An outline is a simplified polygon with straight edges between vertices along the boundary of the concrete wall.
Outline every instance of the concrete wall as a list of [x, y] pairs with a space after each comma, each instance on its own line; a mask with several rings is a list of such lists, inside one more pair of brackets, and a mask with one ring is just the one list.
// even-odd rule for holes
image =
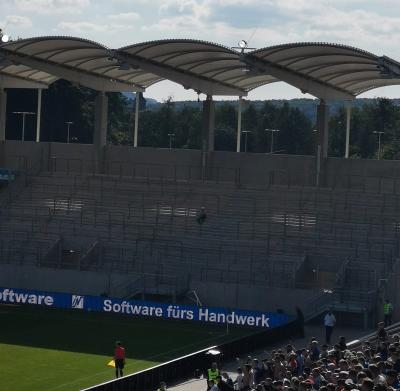
[[219, 151], [211, 153], [209, 160], [212, 167], [217, 167], [222, 171], [229, 175], [229, 169], [240, 169], [240, 182], [244, 184], [268, 184], [272, 183], [279, 184], [286, 184], [289, 182], [294, 185], [299, 184], [313, 184], [315, 181], [315, 158], [312, 156], [277, 155], [254, 153], [240, 153]]
[[[205, 157], [207, 169], [202, 173], [202, 153], [198, 150], [175, 150], [151, 148], [137, 148], [109, 145], [104, 148], [104, 170], [106, 174], [145, 176], [184, 179], [201, 179], [203, 173], [209, 180], [234, 182], [249, 185], [286, 184], [314, 186], [316, 177], [315, 160], [313, 156], [279, 155], [228, 152], [220, 151], [208, 153]], [[75, 144], [23, 142], [8, 140], [0, 151], [0, 162], [8, 167], [18, 169], [30, 168], [35, 169], [78, 172], [93, 172], [95, 165], [95, 151], [93, 145]], [[345, 187], [362, 190], [390, 193], [400, 193], [400, 161], [394, 161], [328, 158], [322, 167], [324, 178], [322, 185], [330, 187]]]
[[134, 149], [132, 147], [116, 146], [108, 145], [105, 150], [105, 170], [107, 174], [123, 175], [148, 176], [156, 177], [190, 179], [199, 179], [201, 172], [200, 168], [201, 164], [201, 151], [195, 150], [190, 150], [146, 148], [141, 147]]
[[48, 171], [52, 170], [82, 172], [89, 172], [93, 169], [94, 151], [94, 145], [85, 144], [42, 143], [30, 142], [23, 142], [11, 140], [7, 140], [4, 149], [4, 166], [18, 170], [31, 170], [35, 172], [42, 170]]
[[[98, 295], [109, 291], [111, 296], [117, 296], [122, 287], [127, 286], [132, 280], [133, 276], [129, 276], [115, 273], [111, 274], [96, 272], [42, 268], [31, 266], [7, 265], [0, 265], [0, 286], [24, 289], [41, 290], [57, 292], [67, 292], [91, 295]], [[295, 306], [302, 306], [316, 293], [309, 290], [272, 288], [242, 284], [227, 284], [208, 282], [194, 282], [190, 288], [196, 291], [204, 306], [227, 306], [251, 310], [270, 311], [281, 309], [288, 313], [295, 314]]]
[[191, 288], [195, 290], [204, 306], [231, 306], [234, 308], [240, 308], [252, 310], [266, 311], [267, 310], [274, 311], [281, 309], [288, 313], [294, 314], [296, 305], [303, 309], [308, 301], [317, 293], [313, 290], [297, 289], [273, 288], [265, 286], [259, 286], [244, 284], [229, 284], [210, 282], [193, 281]]
[[326, 185], [332, 187], [343, 187], [369, 191], [389, 193], [400, 193], [400, 161], [392, 160], [359, 159], [328, 158], [326, 166]]
[[0, 286], [24, 289], [43, 290], [57, 292], [71, 292], [80, 294], [95, 295], [99, 295], [105, 292], [111, 292], [111, 295], [118, 295], [119, 288], [126, 286], [130, 282], [132, 277], [127, 275], [114, 273], [112, 274], [96, 272], [69, 270], [62, 270], [46, 268], [40, 268], [33, 266], [5, 265], [0, 265]]
[[18, 170], [22, 170], [31, 169], [34, 167], [39, 168], [43, 157], [43, 152], [45, 148], [45, 144], [38, 143], [32, 142], [24, 142], [9, 140], [5, 141], [4, 156], [5, 165], [10, 168]]

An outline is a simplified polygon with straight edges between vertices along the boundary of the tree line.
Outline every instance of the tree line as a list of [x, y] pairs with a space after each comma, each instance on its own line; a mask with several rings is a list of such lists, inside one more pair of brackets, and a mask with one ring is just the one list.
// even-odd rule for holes
[[[256, 105], [249, 100], [242, 110], [242, 131], [247, 132], [247, 152], [270, 153], [272, 139], [270, 129], [280, 130], [274, 133], [274, 153], [280, 153], [305, 155], [314, 154], [317, 134], [315, 120], [296, 107], [292, 107], [289, 100], [279, 106], [267, 101]], [[67, 142], [67, 122], [73, 122], [70, 129], [70, 141], [82, 143], [91, 143], [93, 135], [95, 91], [60, 80], [43, 92], [41, 141]], [[155, 109], [146, 108], [145, 100], [140, 101], [139, 132], [139, 146], [168, 148], [171, 141], [173, 148], [201, 149], [202, 111], [201, 102], [176, 105], [171, 98]], [[400, 108], [395, 101], [384, 98], [375, 98], [360, 107], [353, 108], [351, 117], [350, 156], [354, 158], [376, 158], [378, 151], [378, 132], [382, 132], [381, 137], [382, 144], [380, 157], [386, 159], [400, 159]], [[135, 102], [120, 93], [109, 93], [108, 138], [110, 143], [120, 145], [133, 145], [134, 112]], [[215, 110], [215, 150], [236, 151], [237, 115], [237, 102], [226, 101], [217, 103]], [[21, 139], [21, 119], [14, 111], [36, 111], [37, 99], [35, 90], [15, 90], [8, 90], [6, 134], [7, 139]], [[344, 157], [346, 126], [346, 111], [343, 105], [330, 117], [329, 156]], [[33, 115], [27, 118], [25, 134], [27, 140], [35, 140], [36, 119]], [[242, 134], [241, 151], [245, 149], [245, 138]]]

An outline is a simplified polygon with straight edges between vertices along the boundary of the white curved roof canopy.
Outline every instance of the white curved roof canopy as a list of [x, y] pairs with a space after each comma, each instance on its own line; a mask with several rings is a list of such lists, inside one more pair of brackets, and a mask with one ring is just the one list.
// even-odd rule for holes
[[194, 40], [159, 40], [128, 46], [115, 51], [116, 57], [134, 66], [138, 66], [163, 76], [165, 78], [176, 82], [186, 87], [211, 95], [235, 95], [244, 96], [250, 90], [267, 83], [277, 81], [277, 79], [267, 74], [253, 76], [246, 74], [247, 67], [241, 60], [238, 52], [226, 47], [209, 42]]
[[400, 84], [400, 64], [387, 57], [382, 57], [354, 48], [341, 45], [321, 43], [298, 43], [273, 46], [245, 53], [241, 53], [226, 47], [213, 43], [195, 40], [163, 40], [140, 43], [114, 50], [92, 41], [70, 37], [40, 37], [7, 42], [0, 45], [0, 85], [7, 87], [25, 85], [34, 88], [42, 88], [60, 78], [66, 79], [100, 91], [142, 91], [150, 85], [166, 79], [177, 82], [187, 88], [210, 95], [222, 95], [245, 96], [247, 92], [262, 85], [278, 81], [284, 81], [302, 90], [322, 99], [354, 99], [358, 94], [377, 87]]
[[160, 80], [158, 76], [142, 72], [134, 72], [130, 69], [123, 69], [119, 63], [110, 58], [111, 52], [108, 48], [94, 42], [77, 38], [65, 37], [41, 37], [12, 41], [0, 46], [0, 55], [8, 60], [20, 65], [43, 71], [56, 77], [66, 79], [100, 91], [143, 91], [145, 86]]
[[[327, 88], [336, 90], [354, 97], [368, 90], [383, 86], [400, 84], [400, 68], [398, 63], [387, 57], [379, 57], [371, 53], [355, 48], [342, 45], [322, 43], [294, 43], [264, 48], [249, 53], [249, 59], [256, 59], [255, 64], [259, 59], [259, 65], [270, 66], [285, 72], [290, 76], [298, 76], [306, 81], [318, 83]], [[249, 64], [253, 62], [248, 60]]]

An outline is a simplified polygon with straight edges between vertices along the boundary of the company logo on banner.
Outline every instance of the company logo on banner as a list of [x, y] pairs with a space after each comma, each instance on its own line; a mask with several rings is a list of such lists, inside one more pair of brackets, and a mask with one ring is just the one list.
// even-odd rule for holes
[[77, 309], [84, 309], [84, 296], [74, 295], [72, 295], [71, 306], [72, 308]]
[[247, 311], [238, 309], [230, 310], [222, 308], [187, 306], [145, 301], [129, 301], [118, 299], [93, 296], [48, 292], [32, 291], [9, 288], [0, 288], [0, 303], [27, 304], [59, 308], [84, 310], [120, 314], [129, 316], [150, 317], [165, 319], [170, 319], [192, 321], [198, 321], [216, 324], [228, 324], [264, 328], [272, 328], [281, 326], [288, 323], [294, 319], [292, 316], [270, 312]]

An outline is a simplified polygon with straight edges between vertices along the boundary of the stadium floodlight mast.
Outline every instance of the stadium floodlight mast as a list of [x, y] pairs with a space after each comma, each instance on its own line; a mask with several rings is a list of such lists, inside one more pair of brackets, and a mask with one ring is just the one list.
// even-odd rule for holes
[[67, 126], [67, 143], [70, 143], [70, 126], [74, 124], [72, 121], [66, 121], [65, 123]]
[[248, 46], [248, 42], [245, 40], [240, 40], [242, 41], [238, 42], [238, 46], [236, 47], [232, 47], [232, 49], [238, 49], [240, 50], [242, 54], [246, 51], [244, 50], [253, 50], [257, 48], [249, 48]]
[[175, 134], [173, 133], [168, 133], [169, 139], [169, 148], [171, 151], [172, 147], [172, 140], [174, 136], [175, 138]]
[[248, 45], [247, 41], [243, 40], [241, 40], [238, 44], [238, 45], [241, 49], [245, 49], [249, 46]]
[[8, 35], [3, 33], [2, 29], [0, 29], [0, 39], [1, 43], [5, 43], [9, 42], [10, 38]]
[[386, 132], [380, 131], [373, 131], [373, 133], [378, 135], [378, 157], [377, 155], [378, 160], [380, 160], [381, 150], [381, 136]]
[[244, 130], [241, 132], [245, 134], [245, 151], [243, 152], [247, 152], [247, 148], [248, 134], [253, 132], [248, 130]]
[[34, 112], [20, 111], [16, 111], [12, 114], [22, 115], [22, 138], [21, 136], [22, 141], [25, 141], [25, 130], [26, 116], [29, 115], [36, 115], [36, 113]]
[[278, 129], [265, 129], [266, 132], [271, 132], [271, 136], [270, 153], [272, 154], [274, 150], [274, 133], [281, 131]]

